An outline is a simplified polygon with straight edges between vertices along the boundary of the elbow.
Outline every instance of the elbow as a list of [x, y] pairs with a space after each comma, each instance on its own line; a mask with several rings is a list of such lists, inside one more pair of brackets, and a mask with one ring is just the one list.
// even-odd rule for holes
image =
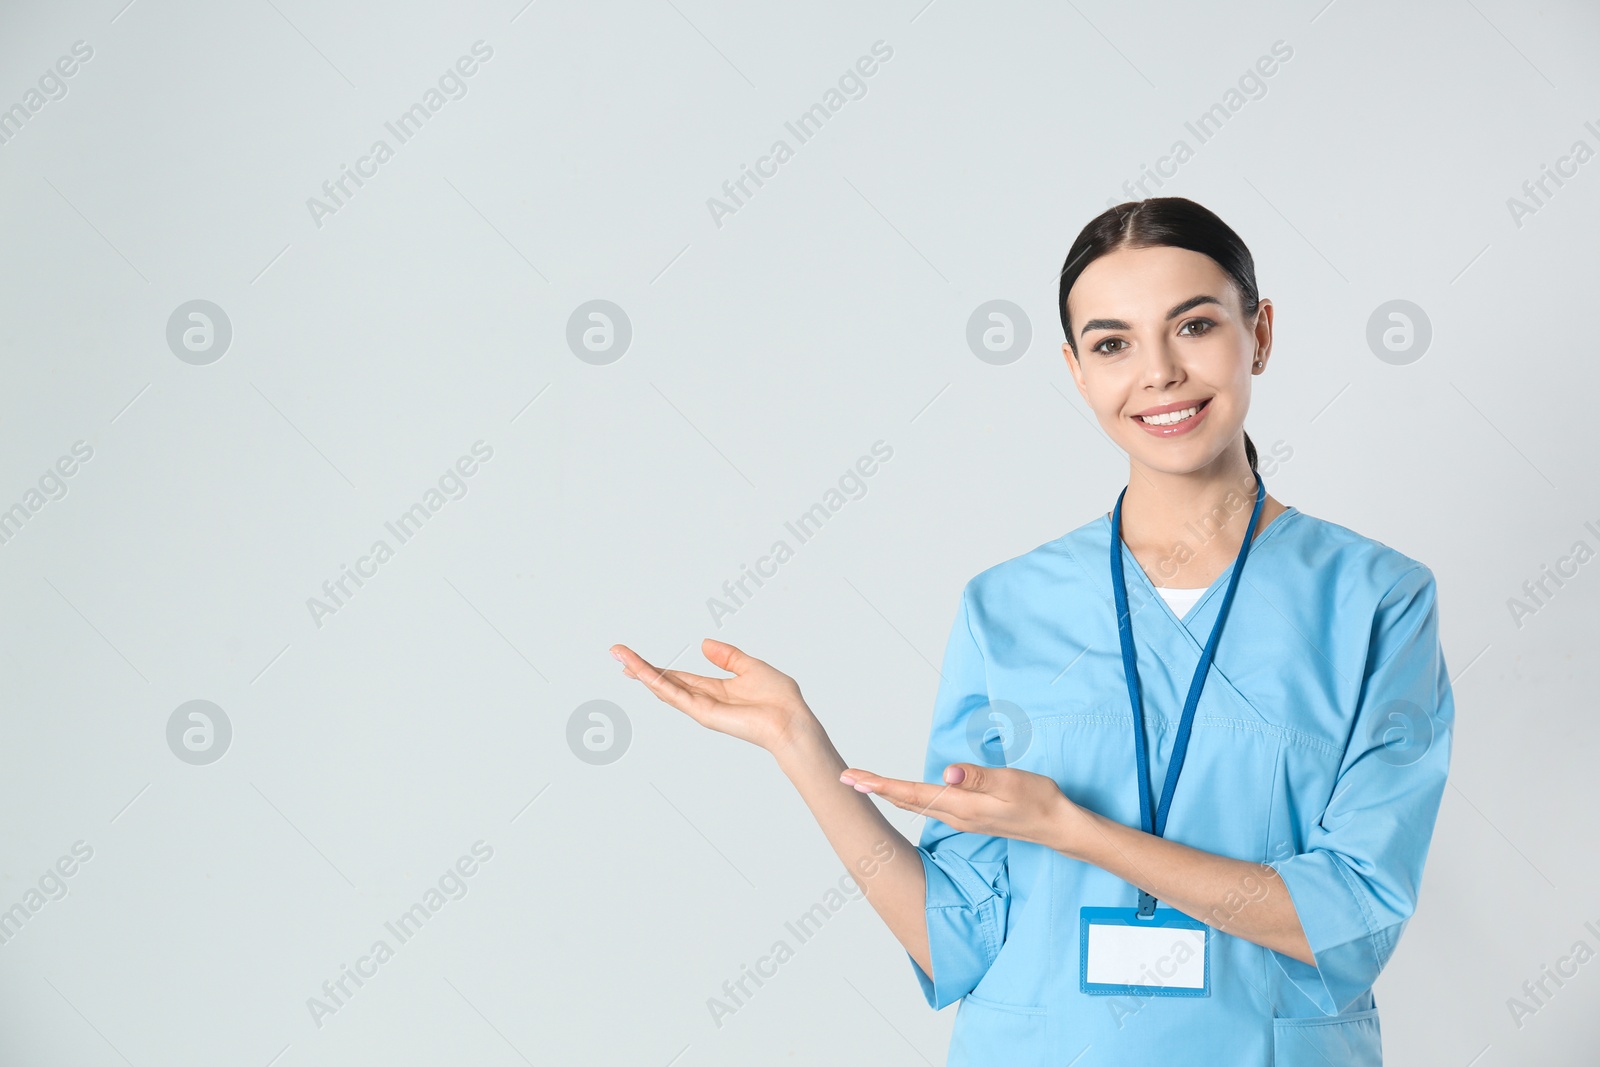
[[915, 967], [919, 984], [930, 1007], [938, 1010], [962, 998], [979, 983], [999, 953], [1005, 935], [1008, 901], [1003, 877], [995, 876], [993, 882], [985, 882], [963, 863], [950, 864], [950, 857], [939, 857], [921, 849], [928, 887], [924, 904], [927, 946], [925, 960], [907, 951]]

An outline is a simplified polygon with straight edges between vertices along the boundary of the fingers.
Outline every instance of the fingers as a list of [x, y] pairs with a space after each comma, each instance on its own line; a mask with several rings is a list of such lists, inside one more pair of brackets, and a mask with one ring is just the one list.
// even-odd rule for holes
[[664, 672], [654, 667], [625, 645], [617, 644], [610, 647], [610, 654], [623, 665], [623, 672], [626, 676], [635, 678], [649, 685], [655, 684]]
[[846, 769], [840, 776], [840, 781], [862, 792], [880, 796], [902, 809], [933, 818], [959, 828], [965, 828], [984, 812], [992, 813], [997, 798], [989, 794], [991, 789], [1000, 784], [993, 773], [995, 769], [969, 763], [947, 765], [944, 785], [893, 779], [855, 768]]
[[[610, 647], [611, 655], [622, 663], [624, 675], [644, 682], [655, 690], [663, 676], [684, 689], [704, 694], [714, 700], [723, 701], [729, 699], [727, 684], [735, 680], [708, 677], [677, 670], [658, 670], [622, 643]], [[704, 638], [701, 650], [708, 660], [717, 666], [736, 675], [741, 675], [759, 666], [766, 666], [764, 662], [746, 654], [735, 646], [712, 638]]]
[[628, 677], [637, 677], [634, 664], [643, 660], [624, 644], [613, 644], [608, 650], [613, 657], [621, 663], [624, 675]]
[[611, 654], [623, 664], [623, 673], [640, 681], [660, 698], [674, 704], [668, 694], [681, 694], [684, 699], [691, 694], [674, 676], [678, 672], [658, 670], [623, 644], [611, 646]]
[[[949, 764], [944, 773], [945, 788], [965, 790], [971, 792], [984, 792], [989, 784], [988, 769], [980, 766], [967, 763]], [[851, 769], [841, 774], [841, 780], [848, 784], [857, 784], [857, 778], [865, 779], [873, 787], [863, 791], [878, 792], [881, 785], [887, 785], [898, 794], [905, 792], [894, 785], [902, 780], [890, 779]], [[924, 786], [926, 783], [901, 783], [907, 785]], [[941, 791], [937, 787], [926, 786]]]
[[847, 785], [852, 785], [857, 791], [880, 796], [899, 807], [920, 812], [928, 811], [946, 791], [948, 787], [890, 778], [850, 767], [840, 774], [840, 781]]
[[659, 669], [654, 667], [626, 646], [618, 644], [611, 647], [611, 654], [623, 664], [624, 676], [635, 678], [649, 684], [659, 681], [663, 677], [682, 687], [716, 695], [715, 688], [719, 680], [672, 669]]

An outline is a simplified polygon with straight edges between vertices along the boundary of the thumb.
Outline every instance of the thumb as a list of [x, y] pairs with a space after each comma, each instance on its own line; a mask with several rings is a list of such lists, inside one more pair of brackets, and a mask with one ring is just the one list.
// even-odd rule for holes
[[943, 775], [945, 783], [951, 787], [971, 791], [983, 791], [987, 783], [986, 768], [968, 763], [955, 763], [947, 766]]
[[706, 659], [718, 667], [733, 674], [742, 674], [758, 661], [744, 653], [734, 645], [707, 637], [702, 641], [702, 653]]

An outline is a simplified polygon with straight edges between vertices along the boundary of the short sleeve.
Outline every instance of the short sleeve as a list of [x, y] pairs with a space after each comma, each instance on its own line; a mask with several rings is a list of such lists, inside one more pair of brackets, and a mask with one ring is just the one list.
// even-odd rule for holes
[[[918, 849], [926, 877], [925, 907], [933, 977], [928, 976], [907, 953], [929, 1006], [938, 1010], [963, 997], [976, 986], [997, 956], [1004, 939], [1009, 892], [1007, 839], [956, 830], [930, 817], [924, 824]], [[942, 783], [944, 768], [952, 762], [974, 762], [978, 756], [968, 742], [970, 717], [989, 703], [983, 657], [970, 625], [968, 585], [947, 639], [924, 770], [924, 781]]]
[[1401, 576], [1380, 602], [1375, 613], [1355, 719], [1332, 793], [1301, 854], [1270, 863], [1286, 884], [1316, 962], [1314, 967], [1273, 950], [1272, 955], [1289, 979], [1327, 1015], [1338, 1014], [1370, 988], [1390, 958], [1413, 911], [1449, 767], [1454, 704], [1439, 636], [1435, 578], [1419, 563]]

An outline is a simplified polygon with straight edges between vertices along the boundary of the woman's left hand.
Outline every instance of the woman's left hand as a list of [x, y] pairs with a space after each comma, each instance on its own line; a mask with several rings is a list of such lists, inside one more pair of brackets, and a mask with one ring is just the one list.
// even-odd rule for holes
[[1058, 848], [1081, 828], [1086, 813], [1065, 796], [1054, 780], [1036, 773], [1012, 768], [956, 763], [945, 768], [946, 786], [883, 777], [864, 770], [849, 767], [840, 776], [840, 781], [861, 791], [881, 796], [897, 807], [935, 818], [957, 830], [1008, 838]]

